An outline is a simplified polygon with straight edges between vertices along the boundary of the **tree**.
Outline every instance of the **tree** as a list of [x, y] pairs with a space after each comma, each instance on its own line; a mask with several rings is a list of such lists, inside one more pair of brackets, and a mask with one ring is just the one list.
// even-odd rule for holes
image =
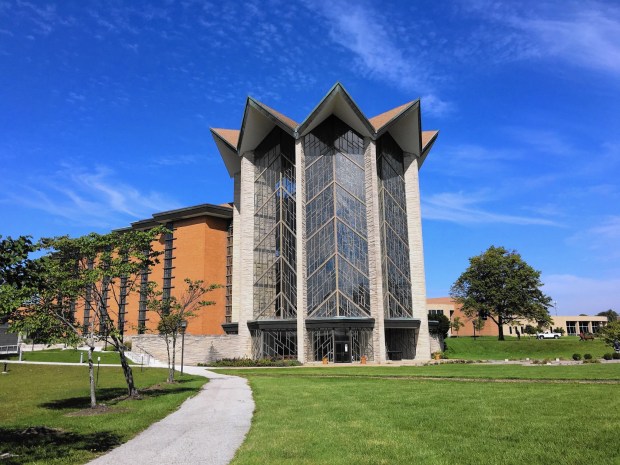
[[486, 321], [483, 317], [479, 316], [473, 320], [473, 324], [474, 330], [480, 333], [483, 329], [486, 323]]
[[524, 331], [528, 336], [532, 336], [537, 334], [537, 329], [533, 326], [529, 324], [525, 326]]
[[504, 340], [503, 325], [508, 324], [518, 319], [529, 319], [537, 321], [551, 321], [547, 308], [551, 305], [551, 298], [545, 295], [541, 290], [540, 273], [527, 264], [516, 251], [509, 251], [502, 247], [491, 246], [488, 250], [480, 255], [469, 259], [470, 265], [459, 277], [452, 286], [450, 293], [453, 299], [462, 306], [462, 310], [469, 318], [483, 313], [498, 326], [499, 340]]
[[183, 323], [196, 316], [198, 311], [204, 307], [212, 305], [216, 302], [203, 300], [204, 296], [209, 292], [220, 287], [220, 284], [213, 284], [205, 287], [202, 280], [193, 281], [185, 278], [186, 290], [179, 299], [174, 296], [167, 298], [162, 298], [163, 292], [157, 291], [153, 282], [149, 287], [149, 295], [146, 308], [158, 315], [158, 320], [157, 330], [165, 342], [166, 346], [168, 362], [168, 377], [167, 382], [173, 383], [176, 358], [176, 340]]
[[618, 313], [611, 309], [607, 309], [609, 310], [597, 313], [597, 316], [606, 316], [609, 323], [619, 320], [618, 319], [619, 316]]
[[446, 316], [441, 313], [437, 314], [432, 314], [428, 313], [428, 321], [435, 321], [439, 322], [437, 326], [429, 327], [429, 331], [433, 334], [438, 334], [442, 335], [444, 339], [447, 338], [448, 332], [450, 329], [450, 320]]
[[[138, 392], [134, 383], [132, 371], [125, 354], [126, 348], [124, 344], [125, 304], [130, 294], [136, 291], [140, 276], [157, 262], [158, 252], [153, 251], [152, 242], [167, 230], [163, 228], [155, 228], [149, 231], [131, 230], [100, 235], [94, 233], [78, 238], [60, 237], [41, 240], [42, 245], [48, 252], [39, 262], [45, 271], [41, 274], [44, 278], [38, 290], [38, 296], [24, 309], [21, 321], [25, 325], [34, 321], [55, 321], [62, 329], [67, 337], [79, 337], [89, 348], [89, 363], [91, 382], [91, 406], [95, 407], [92, 355], [97, 340], [105, 340], [114, 347], [119, 354], [120, 360], [130, 397], [138, 397]], [[85, 319], [80, 323], [76, 318], [79, 308]]]
[[614, 321], [600, 328], [598, 336], [602, 338], [607, 345], [614, 347], [615, 341], [620, 341], [620, 321]]
[[0, 235], [0, 320], [8, 317], [32, 295], [39, 279], [38, 266], [37, 262], [29, 258], [30, 254], [37, 251], [39, 246], [32, 242], [31, 236], [20, 236], [15, 239], [9, 236], [4, 240]]
[[451, 329], [457, 333], [457, 337], [459, 331], [464, 325], [459, 316], [455, 316], [452, 321], [451, 324]]

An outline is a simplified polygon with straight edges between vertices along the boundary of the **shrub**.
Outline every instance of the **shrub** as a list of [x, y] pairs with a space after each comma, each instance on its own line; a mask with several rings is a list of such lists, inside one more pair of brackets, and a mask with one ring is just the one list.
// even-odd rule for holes
[[577, 353], [574, 353], [572, 356], [573, 360], [577, 361], [580, 360], [581, 360], [581, 355]]
[[614, 360], [620, 359], [620, 353], [613, 353], [612, 356]]
[[248, 358], [228, 358], [217, 360], [217, 361], [205, 364], [200, 363], [198, 366], [220, 367], [281, 367], [300, 366], [301, 364], [297, 359], [267, 358], [255, 360]]
[[591, 360], [593, 358], [591, 354], [587, 353], [585, 354], [584, 355], [584, 360]]
[[613, 354], [611, 353], [607, 353], [603, 355], [603, 358], [606, 360], [612, 360], [613, 358]]

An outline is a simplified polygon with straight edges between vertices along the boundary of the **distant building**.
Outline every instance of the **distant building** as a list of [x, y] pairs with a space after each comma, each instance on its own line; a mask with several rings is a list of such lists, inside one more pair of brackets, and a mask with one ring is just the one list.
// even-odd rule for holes
[[[467, 317], [462, 311], [460, 305], [456, 304], [451, 297], [427, 298], [427, 309], [430, 314], [435, 314], [439, 313], [443, 314], [453, 321], [455, 317], [459, 317], [464, 326], [457, 332], [450, 331], [450, 336], [499, 336], [499, 331], [497, 325], [489, 318], [484, 319], [486, 322], [482, 330], [476, 330], [474, 335], [474, 318]], [[577, 336], [581, 333], [596, 333], [599, 328], [607, 324], [607, 317], [601, 316], [552, 316], [552, 324], [550, 329], [563, 328], [565, 335]], [[518, 330], [523, 336], [526, 324], [536, 327], [537, 323], [533, 321], [519, 320], [509, 324], [503, 325], [503, 331], [505, 336], [516, 336]]]

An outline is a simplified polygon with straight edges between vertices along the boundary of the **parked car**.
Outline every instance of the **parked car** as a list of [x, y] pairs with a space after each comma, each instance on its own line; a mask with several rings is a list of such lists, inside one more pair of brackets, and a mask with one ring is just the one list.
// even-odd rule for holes
[[536, 336], [537, 339], [558, 339], [561, 337], [561, 333], [546, 331], [548, 332], [541, 333], [537, 333]]

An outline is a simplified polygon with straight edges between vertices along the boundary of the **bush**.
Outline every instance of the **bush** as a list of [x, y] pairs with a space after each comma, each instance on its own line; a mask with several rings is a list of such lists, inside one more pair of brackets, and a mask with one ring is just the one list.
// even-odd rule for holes
[[591, 360], [593, 358], [591, 354], [587, 353], [585, 354], [584, 355], [584, 360]]
[[612, 356], [614, 360], [616, 360], [620, 359], [620, 353], [613, 353]]
[[577, 361], [581, 360], [581, 355], [577, 353], [574, 353], [572, 356], [573, 360]]
[[432, 334], [441, 334], [445, 340], [446, 339], [451, 325], [450, 320], [445, 315], [441, 314], [435, 314], [431, 315], [429, 312], [428, 317], [428, 321], [437, 321], [438, 325], [429, 326], [429, 332]]
[[221, 359], [211, 363], [203, 364], [199, 363], [198, 366], [221, 367], [281, 367], [300, 366], [301, 364], [297, 359], [269, 358], [260, 359], [256, 360], [248, 358], [227, 358], [225, 359]]
[[613, 358], [613, 354], [611, 353], [607, 353], [603, 355], [603, 358], [606, 360], [612, 360]]

